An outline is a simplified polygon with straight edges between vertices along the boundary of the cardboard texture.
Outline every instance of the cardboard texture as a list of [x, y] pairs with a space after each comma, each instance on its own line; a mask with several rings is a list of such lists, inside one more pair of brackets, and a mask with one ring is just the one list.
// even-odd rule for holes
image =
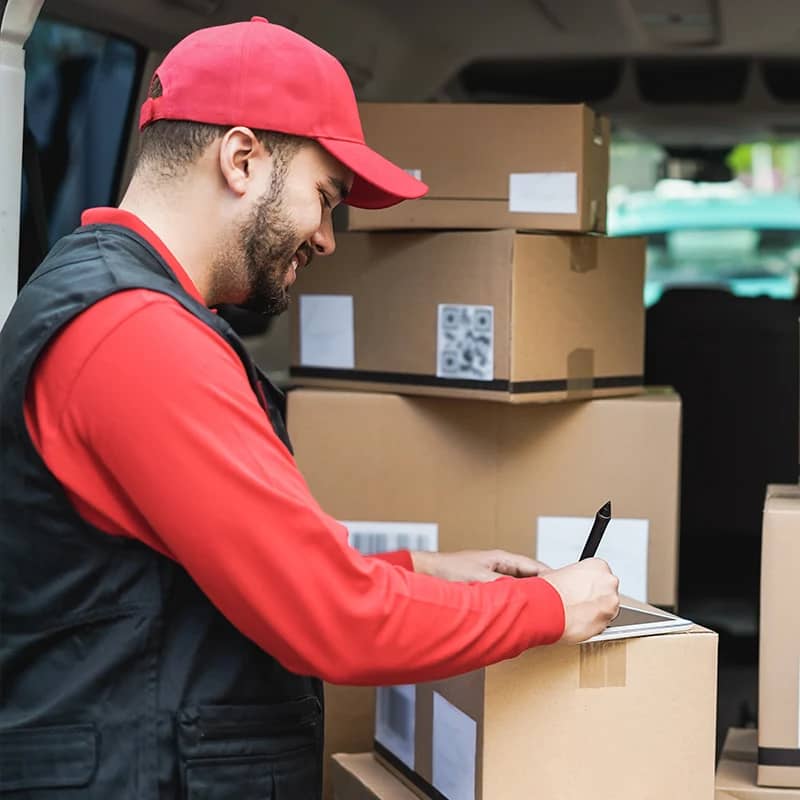
[[800, 486], [772, 485], [767, 489], [763, 520], [760, 620], [759, 697], [759, 739], [757, 781], [761, 786], [800, 787], [800, 616], [798, 612], [797, 577], [800, 572]]
[[333, 800], [416, 800], [417, 796], [376, 760], [371, 752], [353, 754], [336, 754], [332, 756], [331, 771], [333, 778]]
[[677, 606], [677, 530], [681, 404], [678, 395], [668, 390], [632, 397], [550, 405], [517, 406], [392, 395], [299, 389], [289, 392], [287, 420], [298, 464], [319, 504], [336, 519], [438, 523], [440, 550], [499, 548], [535, 556], [538, 517], [543, 516], [592, 517], [604, 500], [612, 499], [614, 517], [649, 520], [647, 601], [668, 608]]
[[[363, 103], [359, 106], [366, 141], [389, 159], [417, 175], [430, 186], [427, 196], [379, 211], [348, 208], [348, 227], [352, 230], [406, 229], [503, 228], [562, 231], [605, 232], [609, 165], [609, 121], [582, 105], [423, 104]], [[524, 176], [512, 181], [511, 175]]]
[[[484, 800], [516, 800], [521, 797], [542, 797], [572, 800], [613, 797], [617, 800], [707, 800], [713, 794], [716, 697], [716, 634], [697, 626], [686, 632], [576, 646], [555, 646], [533, 649], [519, 657], [461, 677], [417, 686], [415, 772], [402, 767], [385, 748], [378, 747], [376, 755], [423, 798], [431, 794], [429, 787], [437, 783], [435, 763], [448, 757], [437, 754], [434, 745], [436, 722], [429, 717], [430, 697], [440, 695], [477, 724], [474, 793], [465, 790], [461, 796]], [[461, 759], [455, 768], [466, 770], [469, 765]]]
[[800, 790], [783, 788], [763, 787], [756, 785], [756, 765], [758, 732], [754, 729], [738, 729], [732, 728], [728, 731], [717, 768], [715, 783], [715, 800], [800, 800]]
[[[321, 268], [314, 264], [298, 274], [290, 313], [292, 383], [300, 385], [493, 400], [511, 403], [543, 402], [640, 393], [643, 375], [644, 312], [643, 297], [645, 239], [523, 234], [505, 230], [420, 233], [340, 234], [335, 255]], [[320, 322], [321, 331], [313, 330], [315, 319], [303, 314], [303, 304], [339, 297], [353, 298], [354, 353], [309, 357], [321, 339], [323, 347], [330, 347], [330, 332], [343, 335], [343, 321]], [[478, 325], [475, 308], [487, 313], [484, 326]], [[353, 368], [340, 368], [340, 358], [354, 358]], [[442, 314], [453, 312], [453, 325]]]

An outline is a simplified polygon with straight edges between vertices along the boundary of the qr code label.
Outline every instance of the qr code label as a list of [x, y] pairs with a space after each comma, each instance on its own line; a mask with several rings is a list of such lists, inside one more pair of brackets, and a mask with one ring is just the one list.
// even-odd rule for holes
[[437, 377], [443, 378], [491, 381], [494, 377], [493, 353], [494, 349], [494, 329], [493, 306], [439, 304], [438, 309], [437, 361]]

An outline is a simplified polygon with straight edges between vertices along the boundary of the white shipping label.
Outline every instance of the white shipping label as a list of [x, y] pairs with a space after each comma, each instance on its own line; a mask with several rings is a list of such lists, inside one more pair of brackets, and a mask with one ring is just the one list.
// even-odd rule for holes
[[[649, 521], [645, 519], [612, 518], [595, 555], [607, 561], [620, 582], [620, 592], [637, 600], [647, 601], [647, 584]], [[594, 519], [589, 517], [538, 517], [536, 558], [554, 568], [558, 568], [576, 562], [580, 556], [593, 523]]]
[[474, 800], [475, 793], [476, 754], [477, 746], [477, 722], [448, 701], [440, 693], [434, 692], [433, 699], [433, 731], [432, 780], [433, 786], [449, 800]]
[[512, 173], [509, 177], [509, 211], [523, 213], [576, 214], [578, 209], [577, 174], [573, 172], [548, 172], [546, 173]]
[[376, 708], [375, 739], [411, 769], [414, 770], [415, 756], [415, 715], [416, 687], [412, 685], [398, 685], [400, 686], [380, 687], [376, 689]]
[[440, 304], [438, 310], [437, 355], [437, 377], [442, 378], [489, 381], [493, 380], [494, 329], [493, 306], [480, 305]]
[[364, 555], [368, 555], [405, 549], [416, 551], [438, 551], [438, 524], [433, 523], [364, 521], [341, 521], [349, 533], [349, 544]]
[[355, 365], [353, 297], [346, 295], [301, 295], [299, 299], [300, 305], [300, 362], [302, 366], [353, 369]]
[[419, 169], [404, 169], [407, 173], [416, 179], [422, 181], [422, 171]]

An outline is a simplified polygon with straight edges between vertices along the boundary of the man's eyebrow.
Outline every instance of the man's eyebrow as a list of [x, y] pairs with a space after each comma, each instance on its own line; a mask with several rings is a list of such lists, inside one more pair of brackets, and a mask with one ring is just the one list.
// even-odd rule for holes
[[342, 180], [332, 176], [328, 176], [328, 181], [334, 188], [339, 194], [340, 201], [344, 201], [348, 195], [349, 191], [346, 185]]

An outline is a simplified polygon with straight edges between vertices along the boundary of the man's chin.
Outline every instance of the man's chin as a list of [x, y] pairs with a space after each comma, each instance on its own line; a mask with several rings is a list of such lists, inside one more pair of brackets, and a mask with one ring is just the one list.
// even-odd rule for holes
[[268, 297], [270, 298], [256, 297], [249, 298], [239, 306], [246, 310], [266, 316], [271, 317], [279, 316], [289, 309], [290, 302], [290, 296], [288, 290], [285, 290], [282, 298]]

